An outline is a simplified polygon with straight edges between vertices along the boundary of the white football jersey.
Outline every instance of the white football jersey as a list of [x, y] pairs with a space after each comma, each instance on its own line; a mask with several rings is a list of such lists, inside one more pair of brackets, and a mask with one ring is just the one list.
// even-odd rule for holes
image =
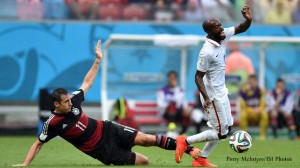
[[226, 95], [227, 95], [228, 91], [225, 85], [225, 80], [226, 52], [226, 48], [228, 40], [233, 36], [235, 32], [235, 28], [233, 27], [229, 27], [231, 28], [225, 28], [224, 31], [226, 37], [220, 44], [210, 39], [207, 39], [203, 45], [202, 49], [200, 51], [197, 64], [197, 70], [202, 72], [206, 72], [205, 76], [204, 77], [204, 82], [209, 99], [212, 100], [215, 98], [220, 99]]

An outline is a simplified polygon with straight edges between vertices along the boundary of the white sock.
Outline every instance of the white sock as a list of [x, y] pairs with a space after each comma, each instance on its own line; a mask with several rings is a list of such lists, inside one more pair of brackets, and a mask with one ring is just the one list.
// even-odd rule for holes
[[205, 142], [214, 140], [218, 140], [219, 139], [217, 133], [213, 130], [208, 130], [204, 131], [198, 134], [191, 136], [187, 137], [186, 141], [190, 144], [201, 142]]
[[203, 149], [201, 153], [201, 157], [208, 157], [208, 156], [215, 148], [219, 143], [220, 140], [212, 140], [214, 141], [207, 142]]

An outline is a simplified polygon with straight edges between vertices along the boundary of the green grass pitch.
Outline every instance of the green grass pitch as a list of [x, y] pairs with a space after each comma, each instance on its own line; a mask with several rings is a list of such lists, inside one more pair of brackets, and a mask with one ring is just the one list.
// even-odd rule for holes
[[[277, 140], [253, 141], [253, 147], [246, 153], [239, 154], [230, 149], [227, 140], [223, 140], [217, 147], [209, 158], [211, 162], [218, 165], [218, 167], [225, 168], [238, 168], [242, 167], [253, 168], [296, 168], [300, 167], [300, 141], [294, 140], [295, 141], [287, 140]], [[88, 168], [107, 167], [96, 160], [82, 153], [70, 144], [63, 140], [58, 138], [57, 138], [45, 144], [39, 154], [32, 163], [30, 167], [36, 167], [40, 168], [44, 167], [59, 168], [84, 167]], [[8, 137], [4, 136], [0, 138], [0, 167], [11, 167], [11, 164], [22, 163], [32, 143], [35, 141], [36, 137], [16, 137], [18, 136]], [[134, 151], [144, 154], [149, 158], [151, 163], [148, 167], [191, 167], [192, 160], [188, 155], [184, 155], [182, 163], [177, 164], [174, 159], [174, 151], [166, 151], [156, 147], [134, 147]], [[202, 148], [205, 144], [203, 143], [195, 145], [198, 147]], [[144, 168], [146, 166], [135, 166], [136, 168], [140, 167]], [[134, 167], [132, 166], [123, 166], [126, 167]]]

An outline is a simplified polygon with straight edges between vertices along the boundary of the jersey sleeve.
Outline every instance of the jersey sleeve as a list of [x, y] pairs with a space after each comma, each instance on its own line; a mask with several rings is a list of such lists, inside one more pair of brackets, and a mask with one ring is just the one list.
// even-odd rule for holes
[[70, 94], [73, 96], [71, 100], [74, 102], [79, 103], [77, 104], [81, 104], [84, 100], [84, 93], [82, 89], [75, 91]]
[[202, 72], [206, 72], [208, 69], [211, 62], [211, 58], [209, 54], [208, 53], [200, 52], [198, 59], [197, 66], [197, 70]]
[[51, 120], [50, 118], [44, 123], [42, 131], [39, 136], [38, 138], [40, 142], [45, 143], [47, 142], [58, 135], [58, 134], [53, 127], [49, 124]]
[[225, 39], [226, 43], [235, 33], [235, 28], [234, 27], [230, 27], [228, 28], [224, 28], [224, 33], [226, 37]]

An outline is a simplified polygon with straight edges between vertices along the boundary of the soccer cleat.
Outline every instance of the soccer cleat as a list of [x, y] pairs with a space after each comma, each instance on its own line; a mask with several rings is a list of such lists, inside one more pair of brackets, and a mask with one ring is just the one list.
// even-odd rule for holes
[[189, 153], [189, 154], [193, 159], [197, 159], [198, 158], [201, 151], [199, 148], [197, 148], [193, 147], [193, 148]]
[[185, 136], [178, 136], [176, 139], [176, 146], [175, 155], [175, 159], [177, 163], [180, 163], [183, 155], [185, 151], [186, 151], [188, 146], [186, 142], [186, 138], [188, 137]]
[[205, 158], [199, 157], [193, 161], [192, 164], [193, 167], [218, 167], [216, 165], [209, 163], [209, 161]]

